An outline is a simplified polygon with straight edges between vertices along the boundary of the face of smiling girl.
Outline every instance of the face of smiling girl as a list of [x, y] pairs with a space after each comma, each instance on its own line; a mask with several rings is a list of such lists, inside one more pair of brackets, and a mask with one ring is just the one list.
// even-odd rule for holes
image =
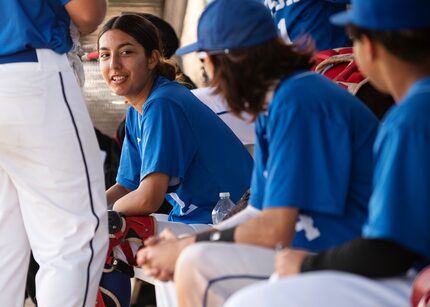
[[105, 32], [99, 39], [99, 55], [101, 72], [106, 83], [115, 94], [125, 97], [132, 105], [142, 104], [149, 94], [154, 78], [152, 72], [158, 62], [158, 58], [155, 50], [150, 57], [146, 56], [144, 47], [136, 41], [133, 37], [118, 29], [113, 29]]

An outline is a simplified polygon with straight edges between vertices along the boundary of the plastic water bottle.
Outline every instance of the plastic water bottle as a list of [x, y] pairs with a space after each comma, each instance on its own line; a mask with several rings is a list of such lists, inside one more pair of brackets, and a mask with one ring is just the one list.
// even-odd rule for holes
[[217, 224], [221, 222], [225, 216], [235, 205], [230, 199], [230, 193], [228, 192], [220, 192], [219, 195], [220, 199], [217, 203], [212, 212], [212, 220], [213, 224]]

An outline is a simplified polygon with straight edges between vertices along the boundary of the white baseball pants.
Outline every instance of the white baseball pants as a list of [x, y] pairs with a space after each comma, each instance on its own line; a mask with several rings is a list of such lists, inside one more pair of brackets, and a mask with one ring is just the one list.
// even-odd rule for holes
[[233, 243], [198, 243], [188, 247], [182, 252], [177, 261], [175, 272], [176, 289], [177, 295], [182, 299], [178, 302], [180, 307], [209, 307], [222, 306], [227, 299], [234, 293], [247, 286], [260, 281], [268, 279], [274, 270], [275, 251], [270, 249], [252, 245]]
[[224, 306], [227, 307], [262, 307], [266, 306], [275, 307], [310, 307], [319, 306], [342, 307], [346, 306], [355, 307], [377, 307], [410, 306], [410, 295], [413, 276], [385, 279], [371, 279], [347, 273], [328, 271], [323, 272], [307, 273], [296, 276], [281, 279], [273, 283], [269, 282], [263, 282], [248, 287], [238, 292], [231, 297]]
[[[155, 281], [155, 288], [156, 292], [157, 306], [162, 307], [173, 307], [177, 306], [176, 298], [175, 283], [173, 282], [167, 282]], [[245, 222], [259, 215], [261, 211], [251, 206], [247, 206], [245, 209], [235, 215], [224, 221], [216, 225], [213, 225], [213, 227], [221, 230], [233, 227]], [[197, 229], [195, 229], [194, 233], [198, 233], [207, 229], [198, 229], [194, 226], [199, 226], [197, 225], [185, 225], [188, 227], [193, 227]], [[174, 232], [178, 234], [179, 229], [174, 228]], [[161, 224], [161, 228], [170, 226], [168, 225]], [[194, 234], [191, 230], [187, 234]], [[205, 261], [205, 259], [202, 259], [198, 262]], [[157, 218], [157, 222], [160, 223], [159, 218]], [[197, 287], [199, 292], [201, 287]], [[184, 230], [182, 234], [186, 233]]]
[[[168, 221], [168, 215], [162, 214], [152, 214], [156, 220], [156, 225], [155, 227], [156, 231], [155, 235], [160, 235], [163, 230], [168, 229], [179, 237], [193, 235], [193, 234], [209, 230], [213, 226], [205, 224], [188, 224]], [[172, 307], [176, 306], [176, 297], [174, 289], [174, 285], [171, 281], [167, 283], [155, 280], [154, 282], [156, 294], [157, 306], [160, 307]], [[115, 257], [123, 261], [128, 262], [120, 246], [116, 246], [114, 249], [114, 253]], [[134, 256], [136, 253], [141, 244], [131, 240], [130, 247]], [[135, 268], [135, 270], [140, 270], [144, 276], [143, 269]]]
[[100, 279], [108, 245], [106, 203], [104, 184], [103, 167], [93, 127], [83, 98], [66, 56], [45, 49], [37, 50], [38, 62], [1, 64], [0, 69], [0, 296], [1, 306], [22, 307], [30, 249], [40, 266], [36, 279], [38, 305], [43, 307], [56, 306], [94, 306], [96, 294]]

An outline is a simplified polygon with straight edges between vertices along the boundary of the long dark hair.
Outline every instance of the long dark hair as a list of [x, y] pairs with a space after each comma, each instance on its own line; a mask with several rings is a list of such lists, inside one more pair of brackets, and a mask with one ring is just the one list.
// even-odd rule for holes
[[259, 113], [266, 109], [266, 95], [270, 88], [277, 81], [284, 78], [293, 72], [299, 69], [309, 69], [312, 65], [312, 59], [314, 52], [313, 43], [309, 40], [304, 39], [301, 43], [300, 47], [285, 44], [280, 38], [278, 38], [256, 46], [232, 51], [227, 54], [219, 54], [211, 55], [212, 62], [214, 67], [214, 75], [209, 84], [215, 88], [215, 92], [220, 93], [224, 95], [232, 112], [238, 115], [243, 111], [249, 113], [255, 120]]
[[144, 47], [146, 56], [150, 57], [153, 51], [156, 50], [160, 52], [160, 59], [158, 64], [155, 69], [155, 74], [163, 76], [170, 80], [175, 80], [177, 76], [176, 75], [177, 67], [174, 62], [166, 59], [162, 56], [162, 47], [157, 28], [148, 20], [136, 14], [125, 14], [123, 15], [113, 17], [104, 24], [98, 35], [97, 42], [97, 49], [99, 49], [99, 41], [101, 36], [106, 32], [113, 29], [117, 29], [131, 36], [140, 44]]

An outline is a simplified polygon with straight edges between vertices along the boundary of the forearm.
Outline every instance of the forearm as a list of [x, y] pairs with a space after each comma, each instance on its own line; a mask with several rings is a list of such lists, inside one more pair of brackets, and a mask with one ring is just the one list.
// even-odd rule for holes
[[146, 215], [156, 212], [161, 205], [161, 202], [157, 204], [157, 202], [147, 198], [143, 198], [138, 192], [133, 191], [122, 197], [115, 202], [113, 206], [113, 210], [120, 212], [127, 216], [133, 216]]
[[234, 241], [238, 243], [242, 243], [249, 244], [271, 248], [275, 248], [278, 244], [287, 245], [291, 242], [291, 238], [288, 238], [284, 236], [279, 236], [276, 231], [273, 227], [260, 222], [258, 219], [254, 219], [243, 224], [237, 226], [234, 235]]
[[335, 270], [348, 272], [364, 276], [375, 278], [379, 278], [390, 277], [403, 274], [419, 259], [418, 255], [408, 250], [396, 243], [388, 240], [368, 239], [359, 238], [340, 246], [322, 252], [318, 254], [309, 256], [305, 258], [301, 266], [301, 271], [305, 272], [321, 270]]
[[65, 8], [69, 14], [73, 22], [81, 34], [82, 35], [86, 35], [91, 33], [95, 31], [104, 18], [106, 13], [107, 5], [106, 0], [72, 0], [66, 4]]
[[130, 216], [147, 215], [156, 212], [163, 202], [168, 185], [169, 177], [163, 173], [151, 173], [144, 178], [140, 183], [137, 189], [118, 199], [113, 206], [113, 210], [123, 213], [125, 215]]
[[119, 199], [128, 194], [131, 190], [128, 189], [121, 185], [117, 183], [116, 183], [106, 191], [106, 195], [108, 207], [111, 208], [112, 208], [115, 202]]
[[298, 210], [294, 208], [272, 208], [263, 210], [257, 217], [237, 226], [234, 236], [235, 242], [251, 244], [270, 248], [274, 248], [280, 244], [283, 246], [289, 246], [295, 234], [295, 226]]
[[[251, 244], [264, 247], [273, 248], [280, 244], [284, 246], [289, 245], [295, 233], [295, 224], [298, 210], [293, 208], [272, 208], [261, 211], [256, 216], [237, 225], [233, 229], [231, 228], [225, 229], [225, 227], [218, 233], [221, 237], [220, 241], [233, 241], [239, 243]], [[203, 236], [202, 235], [199, 240], [213, 240], [209, 235]]]

